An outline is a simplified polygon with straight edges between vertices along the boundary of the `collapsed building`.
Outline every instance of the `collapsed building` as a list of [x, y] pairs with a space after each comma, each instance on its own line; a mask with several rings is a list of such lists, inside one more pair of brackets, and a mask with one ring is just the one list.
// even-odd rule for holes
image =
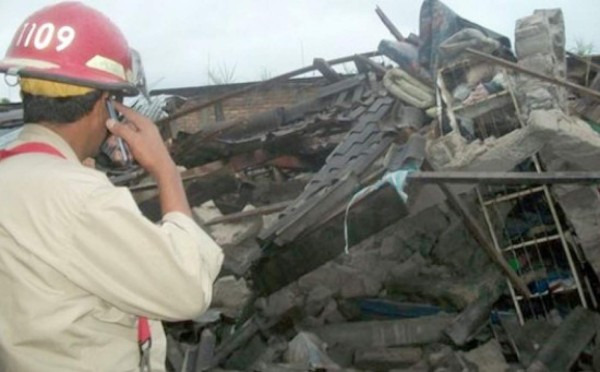
[[[196, 219], [224, 249], [226, 258], [210, 310], [200, 319], [166, 325], [169, 340], [168, 367], [174, 371], [233, 370], [278, 371], [336, 370], [457, 371], [543, 371], [600, 370], [600, 349], [597, 345], [600, 260], [600, 73], [596, 59], [566, 52], [564, 23], [561, 10], [539, 10], [516, 22], [514, 51], [508, 38], [460, 17], [438, 0], [424, 0], [421, 10], [419, 35], [402, 36], [379, 8], [377, 12], [396, 40], [383, 40], [376, 50], [331, 61], [316, 58], [313, 65], [260, 83], [235, 86], [236, 90], [200, 100], [163, 95], [133, 105], [159, 123], [181, 172]], [[293, 80], [305, 90], [290, 101], [248, 116], [229, 118], [222, 110], [227, 101], [279, 83]], [[160, 219], [155, 186], [139, 169], [107, 169], [114, 183], [129, 186], [144, 213], [153, 220]], [[198, 124], [194, 132], [176, 134], [177, 120], [211, 109], [210, 119]], [[13, 136], [19, 112], [14, 108], [0, 115], [3, 130]], [[358, 73], [347, 75], [334, 69], [339, 63], [353, 63]], [[320, 79], [287, 80], [312, 70], [320, 72]]]

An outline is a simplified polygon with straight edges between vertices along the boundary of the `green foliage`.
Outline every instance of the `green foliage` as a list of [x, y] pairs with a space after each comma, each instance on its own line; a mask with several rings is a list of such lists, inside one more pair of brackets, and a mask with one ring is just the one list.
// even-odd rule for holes
[[586, 42], [582, 39], [579, 38], [575, 40], [575, 45], [572, 49], [571, 52], [580, 56], [587, 56], [592, 54], [594, 50], [594, 44], [590, 42]]

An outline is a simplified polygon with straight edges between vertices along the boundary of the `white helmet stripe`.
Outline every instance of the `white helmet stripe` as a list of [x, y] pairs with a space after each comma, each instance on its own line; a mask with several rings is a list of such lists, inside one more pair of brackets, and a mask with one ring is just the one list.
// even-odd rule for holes
[[92, 58], [86, 62], [86, 66], [92, 68], [109, 73], [118, 77], [122, 79], [127, 80], [125, 69], [123, 65], [113, 60], [106, 57], [99, 55], [97, 55]]
[[0, 61], [0, 64], [12, 65], [16, 67], [26, 67], [42, 69], [48, 69], [61, 67], [59, 65], [49, 62], [36, 59], [22, 58], [15, 58], [7, 57]]

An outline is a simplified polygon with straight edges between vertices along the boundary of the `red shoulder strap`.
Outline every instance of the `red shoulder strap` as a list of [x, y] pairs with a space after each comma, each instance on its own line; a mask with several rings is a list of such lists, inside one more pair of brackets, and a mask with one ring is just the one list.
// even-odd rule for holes
[[0, 150], [0, 160], [8, 158], [14, 156], [22, 154], [33, 153], [42, 153], [60, 157], [62, 158], [66, 158], [62, 153], [52, 146], [48, 144], [40, 142], [29, 142], [17, 146], [11, 149], [7, 150]]

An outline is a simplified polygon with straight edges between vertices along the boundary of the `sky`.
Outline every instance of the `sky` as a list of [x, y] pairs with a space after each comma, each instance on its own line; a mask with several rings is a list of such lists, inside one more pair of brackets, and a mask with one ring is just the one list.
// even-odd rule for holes
[[[141, 53], [150, 89], [158, 89], [206, 85], [211, 83], [210, 75], [233, 82], [256, 81], [275, 76], [311, 64], [314, 58], [332, 59], [375, 50], [381, 39], [393, 39], [374, 11], [378, 4], [404, 36], [418, 32], [421, 1], [399, 0], [127, 0], [83, 0], [84, 3], [101, 11], [112, 19], [127, 37], [129, 44]], [[446, 0], [445, 4], [464, 18], [502, 34], [514, 41], [514, 26], [518, 19], [532, 14], [535, 9], [561, 8], [565, 19], [567, 48], [574, 48], [577, 41], [593, 44], [595, 53], [600, 53], [600, 29], [597, 25], [597, 17], [600, 12], [600, 0]], [[0, 57], [4, 53], [17, 29], [27, 16], [40, 8], [58, 2], [47, 0], [0, 0]], [[18, 98], [18, 88], [12, 88], [2, 82], [0, 86], [0, 97]]]

